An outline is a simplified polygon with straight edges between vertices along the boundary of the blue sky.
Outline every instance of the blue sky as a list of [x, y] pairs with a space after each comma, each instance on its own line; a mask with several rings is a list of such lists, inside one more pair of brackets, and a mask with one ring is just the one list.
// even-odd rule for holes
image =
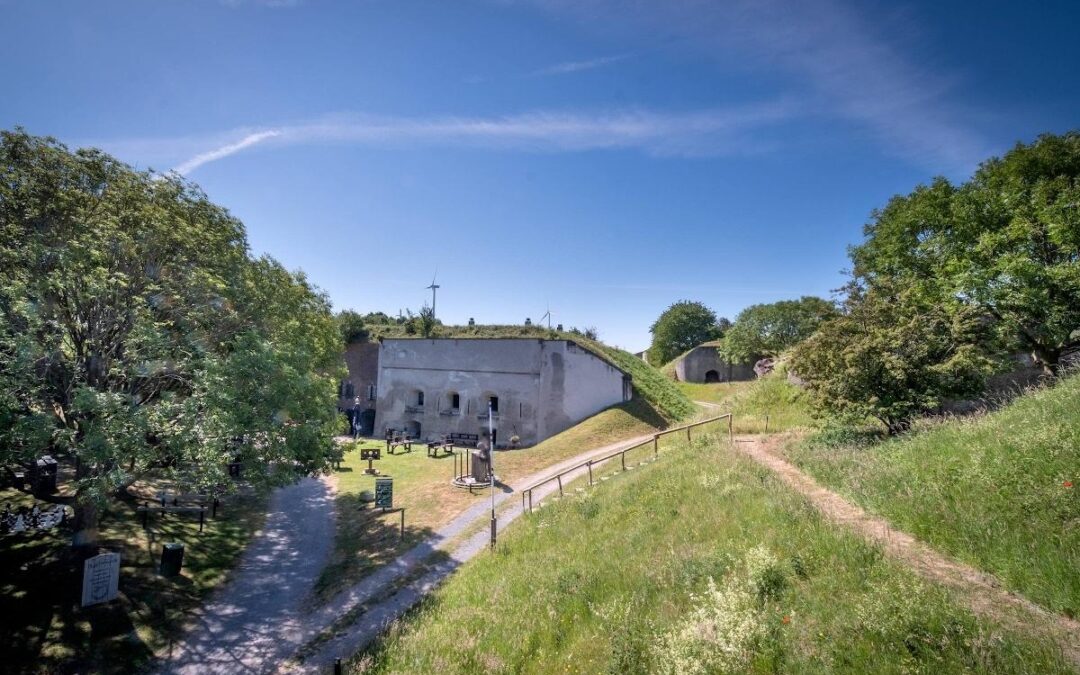
[[549, 305], [559, 324], [596, 327], [608, 342], [636, 350], [647, 346], [651, 321], [674, 300], [697, 299], [730, 318], [748, 304], [828, 292], [842, 283], [848, 245], [857, 243], [870, 210], [936, 175], [962, 180], [984, 159], [1039, 134], [1079, 127], [1080, 5], [1074, 2], [944, 2], [536, 0], [431, 1], [227, 0], [84, 1], [0, 0], [1, 125], [56, 136], [71, 146], [98, 145], [137, 167], [181, 171], [245, 223], [253, 249], [302, 270], [342, 308], [394, 312], [429, 302], [428, 282], [438, 268], [438, 315], [447, 322], [517, 323], [541, 316]]

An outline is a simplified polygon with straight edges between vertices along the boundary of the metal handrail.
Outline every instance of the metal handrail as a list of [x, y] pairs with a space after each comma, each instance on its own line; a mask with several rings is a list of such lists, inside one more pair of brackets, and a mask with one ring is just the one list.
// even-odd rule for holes
[[[685, 430], [687, 434], [687, 441], [691, 440], [691, 428], [720, 421], [726, 418], [728, 422], [728, 429], [729, 441], [733, 443], [733, 432], [732, 413], [726, 414], [655, 433], [650, 439], [621, 449], [599, 458], [592, 458], [539, 481], [522, 490], [522, 505], [523, 511], [527, 509], [531, 513], [533, 509], [532, 504], [532, 496], [533, 490], [552, 481], [558, 481], [561, 497], [563, 493], [562, 477], [583, 468], [587, 468], [589, 475], [589, 484], [593, 485], [592, 465], [606, 462], [617, 456], [621, 456], [622, 469], [626, 471], [625, 460], [626, 453], [652, 443], [654, 450], [654, 456], [658, 456], [659, 440], [661, 436], [677, 433]], [[526, 498], [529, 503], [526, 507]]]

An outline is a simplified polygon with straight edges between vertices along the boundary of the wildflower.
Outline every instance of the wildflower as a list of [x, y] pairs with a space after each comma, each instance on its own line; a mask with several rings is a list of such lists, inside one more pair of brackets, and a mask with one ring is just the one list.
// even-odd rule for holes
[[1070, 488], [1074, 487], [1072, 481], [1067, 480], [1063, 482], [1063, 486], [1066, 488]]
[[785, 615], [782, 619], [782, 623], [786, 625], [791, 623], [791, 616]]

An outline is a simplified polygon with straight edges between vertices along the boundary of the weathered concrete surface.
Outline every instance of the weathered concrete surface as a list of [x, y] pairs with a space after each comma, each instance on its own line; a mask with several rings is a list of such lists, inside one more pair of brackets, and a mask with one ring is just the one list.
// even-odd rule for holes
[[629, 375], [569, 340], [515, 339], [449, 339], [383, 339], [379, 353], [378, 397], [376, 409], [375, 433], [380, 435], [388, 428], [403, 429], [428, 440], [450, 433], [487, 434], [488, 400], [497, 397], [498, 409], [494, 420], [498, 447], [506, 447], [511, 437], [517, 435], [522, 446], [533, 445], [612, 405], [629, 400], [632, 390]]
[[271, 670], [273, 665], [285, 660], [301, 645], [305, 634], [303, 604], [328, 559], [334, 539], [334, 509], [333, 492], [327, 480], [304, 478], [298, 484], [277, 490], [271, 498], [265, 525], [248, 547], [229, 581], [193, 619], [185, 636], [162, 657], [158, 672], [197, 675], [207, 673], [259, 673]]
[[731, 364], [721, 358], [715, 344], [707, 343], [695, 348], [677, 360], [675, 366], [676, 377], [679, 381], [700, 383], [707, 382], [720, 382], [743, 381], [755, 379], [753, 364]]

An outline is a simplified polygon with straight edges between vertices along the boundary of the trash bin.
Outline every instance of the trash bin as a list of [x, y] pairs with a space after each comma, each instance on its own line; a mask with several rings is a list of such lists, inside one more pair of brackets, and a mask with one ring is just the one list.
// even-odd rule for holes
[[180, 543], [166, 543], [163, 545], [160, 569], [160, 575], [167, 577], [174, 577], [180, 574], [182, 566], [184, 551], [184, 545]]

